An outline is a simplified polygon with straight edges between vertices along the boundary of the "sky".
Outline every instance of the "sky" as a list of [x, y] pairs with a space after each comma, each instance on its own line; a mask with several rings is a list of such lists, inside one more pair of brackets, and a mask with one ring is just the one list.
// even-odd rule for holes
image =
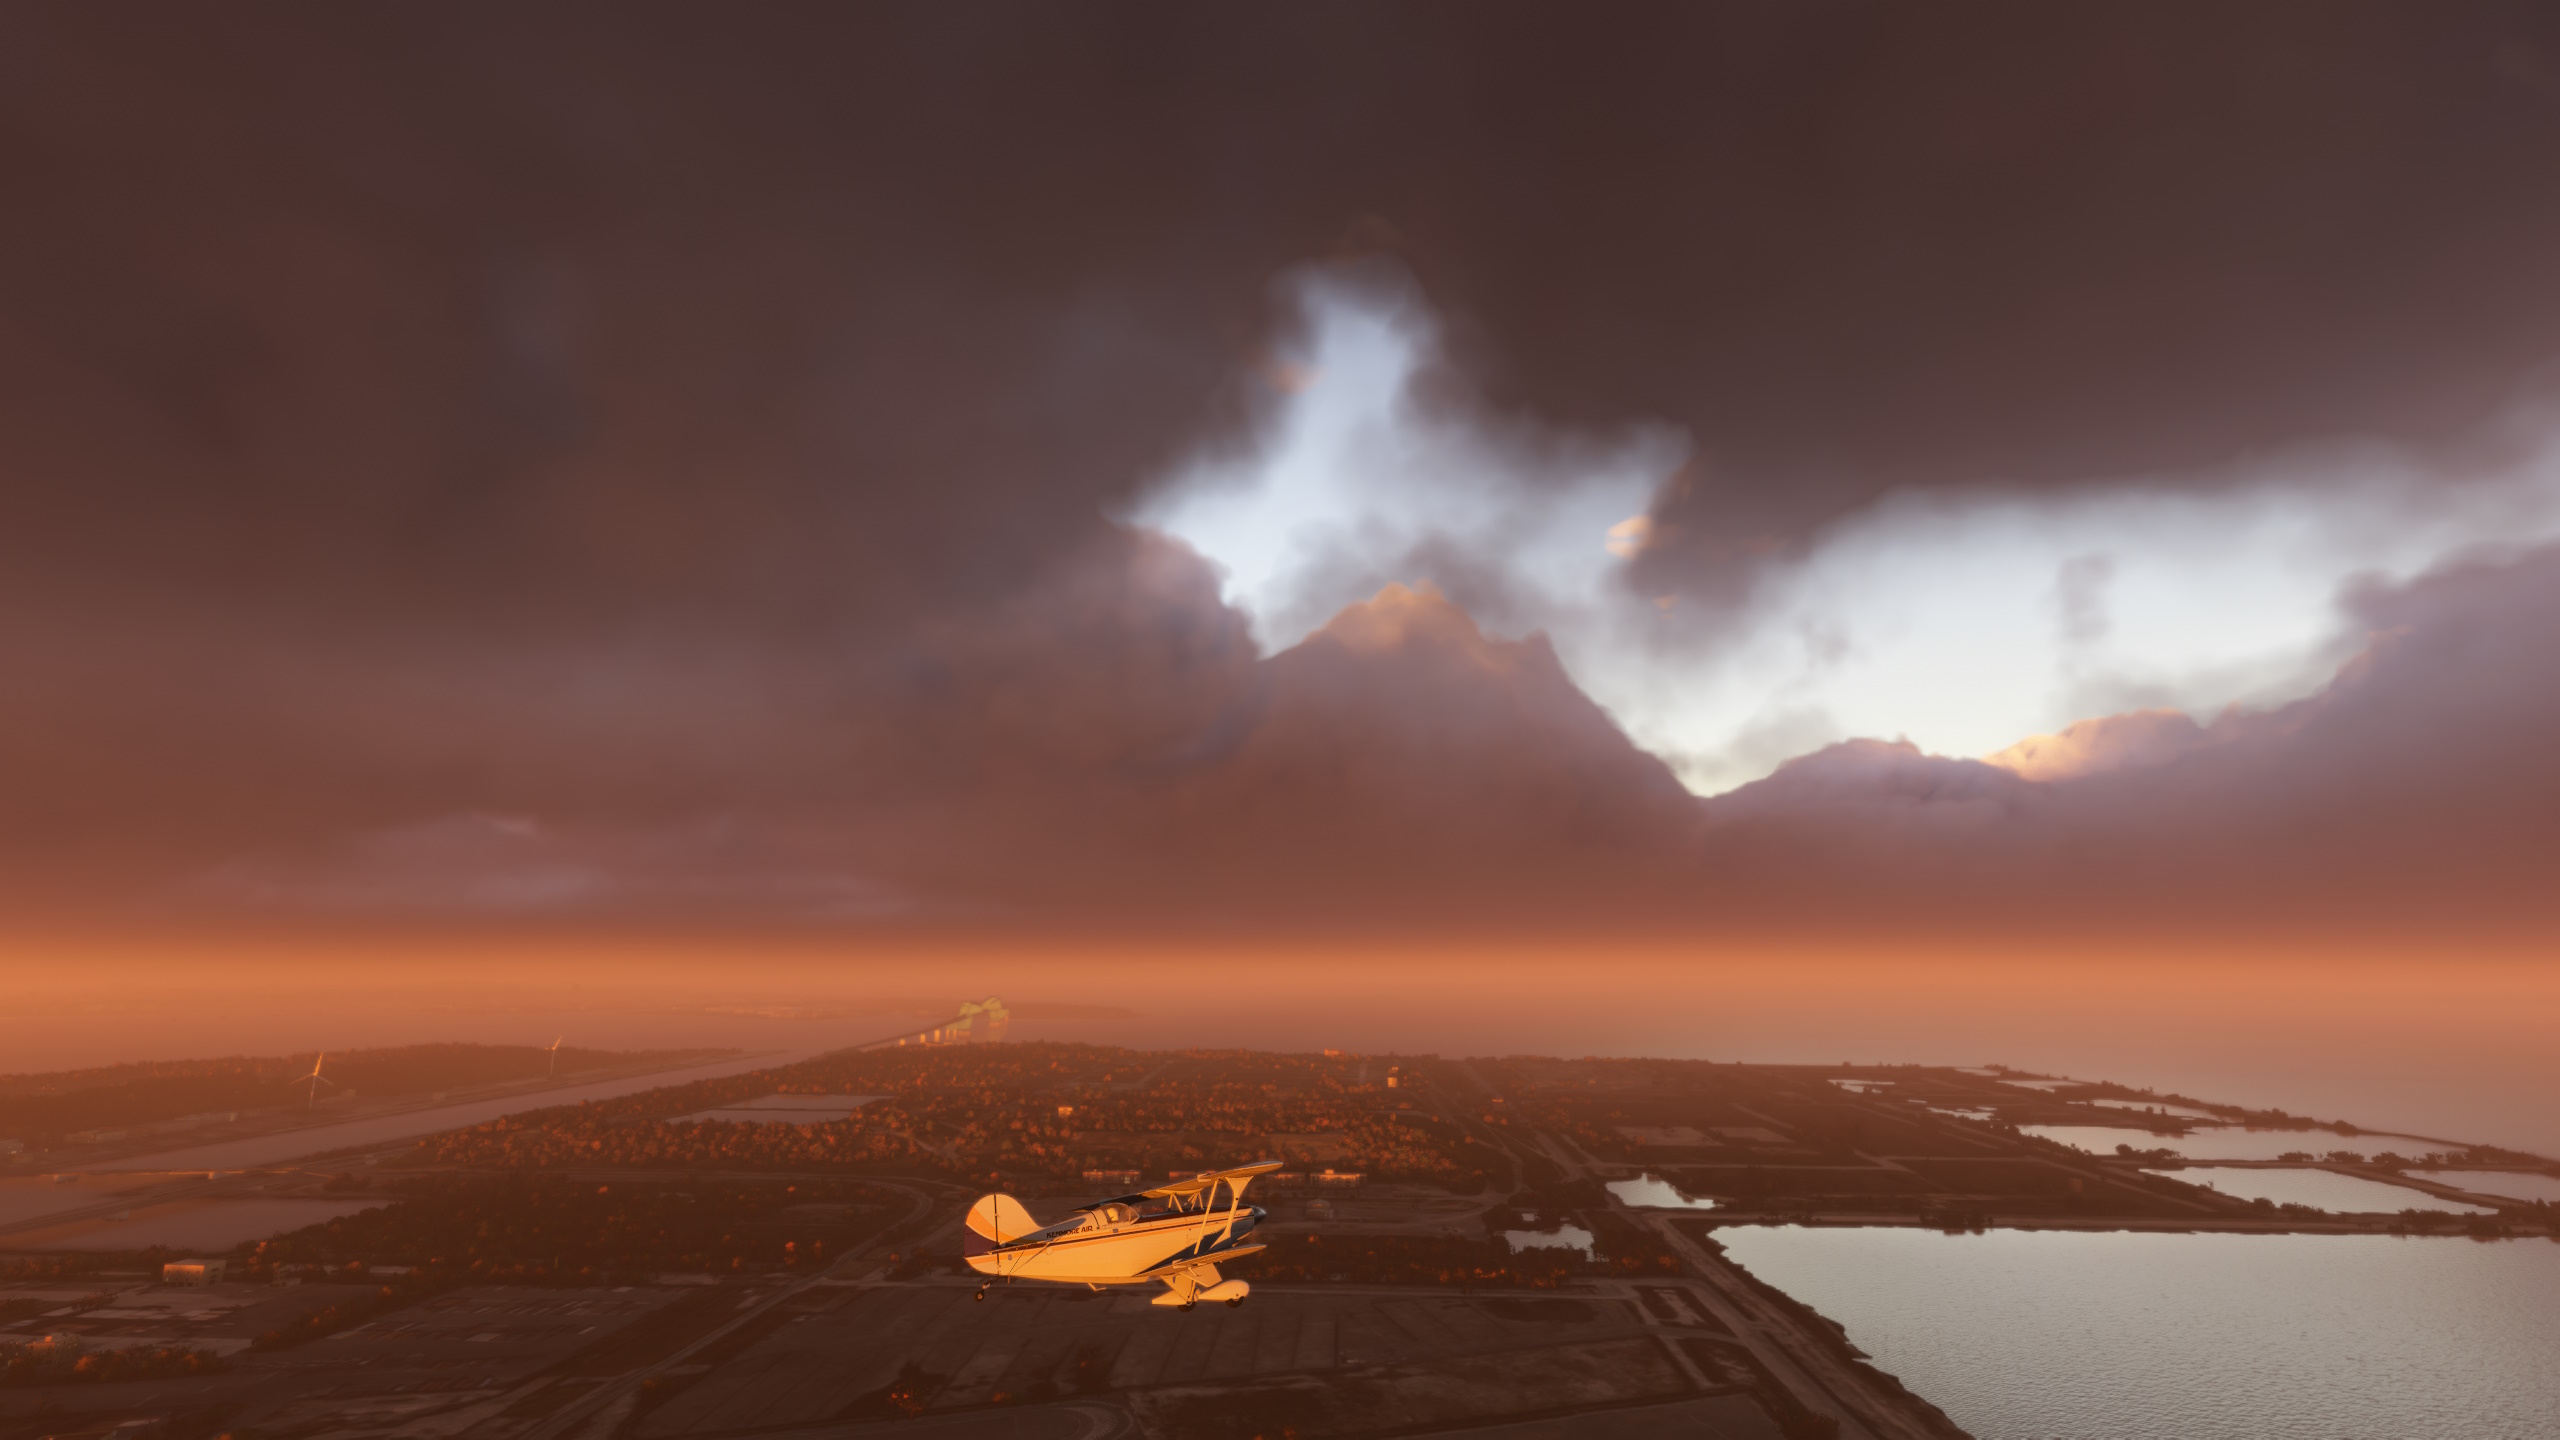
[[35, 3], [0, 24], [0, 937], [23, 955], [259, 937], [367, 954], [438, 938], [901, 946], [946, 937], [1585, 943], [2036, 947], [2397, 945], [2406, 962], [2548, 953], [2560, 793], [2560, 272], [2560, 21], [2536, 5], [1538, 7], [1478, 4], [1241, 6], [239, 7], [154, 13]]

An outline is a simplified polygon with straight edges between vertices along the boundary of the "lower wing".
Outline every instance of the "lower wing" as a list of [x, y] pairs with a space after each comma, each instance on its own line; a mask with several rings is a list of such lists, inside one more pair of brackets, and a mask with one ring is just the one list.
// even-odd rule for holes
[[1219, 1263], [1263, 1251], [1268, 1247], [1257, 1243], [1236, 1245], [1204, 1253], [1187, 1255], [1131, 1277], [1135, 1280], [1153, 1279], [1183, 1271], [1197, 1265]]

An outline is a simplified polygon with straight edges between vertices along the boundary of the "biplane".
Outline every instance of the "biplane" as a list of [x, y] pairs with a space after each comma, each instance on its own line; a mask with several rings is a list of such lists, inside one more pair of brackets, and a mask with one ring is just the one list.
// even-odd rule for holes
[[1079, 1206], [1070, 1217], [1041, 1227], [1015, 1197], [998, 1193], [981, 1196], [967, 1213], [962, 1253], [973, 1270], [990, 1277], [977, 1288], [980, 1301], [997, 1280], [1028, 1280], [1100, 1287], [1160, 1281], [1168, 1288], [1150, 1303], [1189, 1311], [1201, 1299], [1240, 1305], [1251, 1290], [1246, 1280], [1220, 1277], [1218, 1265], [1265, 1249], [1247, 1239], [1266, 1211], [1243, 1204], [1242, 1195], [1253, 1178], [1277, 1169], [1283, 1162], [1274, 1160], [1170, 1182], [1164, 1186]]

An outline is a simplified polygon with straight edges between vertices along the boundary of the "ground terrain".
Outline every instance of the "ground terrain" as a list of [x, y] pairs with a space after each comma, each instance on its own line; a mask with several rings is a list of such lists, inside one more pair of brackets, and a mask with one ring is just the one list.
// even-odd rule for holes
[[[1362, 1437], [1428, 1433], [1510, 1440], [1669, 1436], [1915, 1440], [1960, 1432], [1860, 1356], [1836, 1327], [1725, 1261], [1715, 1232], [1757, 1223], [2549, 1232], [2550, 1209], [2404, 1176], [2404, 1168], [2546, 1168], [2540, 1160], [2175, 1097], [1979, 1069], [1744, 1066], [1681, 1062], [1127, 1051], [1072, 1044], [862, 1050], [576, 1105], [262, 1171], [154, 1180], [167, 1204], [219, 1205], [241, 1194], [338, 1198], [361, 1211], [232, 1249], [221, 1284], [157, 1284], [162, 1253], [28, 1249], [0, 1259], [1, 1440], [70, 1435], [692, 1440], [728, 1436]], [[1261, 1190], [1269, 1252], [1234, 1267], [1257, 1287], [1243, 1307], [1168, 1313], [1138, 1293], [1000, 1286], [982, 1303], [956, 1260], [957, 1217], [974, 1193], [1003, 1187], [1043, 1217], [1142, 1180], [1267, 1157], [1291, 1163]], [[2473, 1203], [2495, 1214], [2334, 1214], [2244, 1201], [2185, 1183], [2148, 1145], [2103, 1157], [2031, 1137], [2020, 1125], [2133, 1125], [2136, 1137], [2222, 1121], [2299, 1130], [2303, 1146], [2268, 1168], [2324, 1168]], [[811, 1123], [693, 1119], [765, 1103]], [[66, 1152], [47, 1145], [16, 1160], [29, 1178]], [[0, 1220], [0, 1247], [42, 1231]]]

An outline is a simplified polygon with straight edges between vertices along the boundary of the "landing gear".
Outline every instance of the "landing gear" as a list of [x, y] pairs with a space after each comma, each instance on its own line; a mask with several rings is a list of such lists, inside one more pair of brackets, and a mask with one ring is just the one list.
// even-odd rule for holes
[[973, 1293], [973, 1301], [982, 1302], [987, 1298], [988, 1286], [983, 1284]]
[[1196, 1308], [1196, 1301], [1183, 1301], [1176, 1308], [1184, 1312], [1189, 1312]]
[[1228, 1308], [1239, 1308], [1244, 1302], [1244, 1298], [1239, 1296], [1225, 1301]]

